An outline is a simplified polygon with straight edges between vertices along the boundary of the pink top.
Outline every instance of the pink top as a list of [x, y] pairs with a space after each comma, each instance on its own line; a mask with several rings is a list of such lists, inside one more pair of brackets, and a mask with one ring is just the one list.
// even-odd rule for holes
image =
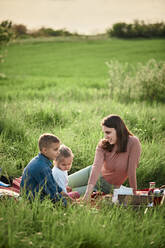
[[116, 154], [117, 146], [116, 144], [111, 152], [106, 151], [99, 145], [97, 146], [95, 156], [94, 162], [92, 168], [92, 169], [88, 183], [89, 184], [95, 185], [97, 180], [100, 174], [101, 172], [101, 174], [107, 182], [116, 186], [119, 186], [123, 184], [128, 177], [129, 181], [129, 185], [135, 190], [137, 189], [136, 176], [136, 169], [138, 165], [140, 157], [141, 151], [141, 146], [139, 140], [136, 136], [129, 136], [127, 147], [127, 152], [117, 153]]

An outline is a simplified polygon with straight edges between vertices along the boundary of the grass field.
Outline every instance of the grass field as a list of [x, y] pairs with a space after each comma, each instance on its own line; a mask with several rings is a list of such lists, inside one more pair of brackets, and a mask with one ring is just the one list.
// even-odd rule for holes
[[[145, 101], [128, 101], [112, 98], [109, 87], [107, 61], [116, 60], [122, 64], [127, 63], [136, 67], [139, 62], [144, 64], [151, 59], [158, 61], [165, 61], [165, 41], [160, 39], [150, 40], [128, 40], [108, 39], [102, 40], [82, 39], [54, 40], [30, 40], [15, 42], [9, 46], [5, 61], [1, 66], [0, 71], [8, 76], [4, 79], [0, 79], [0, 166], [5, 174], [12, 176], [20, 176], [23, 169], [32, 157], [38, 153], [37, 141], [39, 136], [44, 132], [51, 132], [60, 137], [61, 141], [72, 149], [75, 156], [71, 173], [88, 165], [92, 164], [97, 143], [103, 135], [100, 126], [100, 122], [103, 117], [112, 113], [119, 114], [124, 120], [131, 131], [140, 139], [142, 146], [142, 155], [137, 173], [138, 189], [148, 187], [149, 181], [156, 181], [157, 187], [165, 183], [165, 154], [164, 150], [165, 136], [165, 104], [154, 101], [153, 103]], [[105, 247], [165, 247], [164, 231], [165, 207], [152, 209], [145, 214], [143, 209], [139, 211], [109, 206], [103, 203], [101, 210], [92, 209], [80, 206], [63, 209], [59, 207], [53, 208], [50, 202], [45, 201], [41, 204], [37, 200], [32, 206], [22, 199], [21, 201], [8, 200], [0, 202], [0, 247]]]

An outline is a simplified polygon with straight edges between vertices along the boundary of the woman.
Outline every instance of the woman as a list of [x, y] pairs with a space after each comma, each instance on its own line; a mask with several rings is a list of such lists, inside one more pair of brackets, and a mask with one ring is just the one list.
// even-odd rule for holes
[[110, 193], [113, 188], [119, 188], [126, 180], [128, 177], [130, 187], [132, 188], [135, 195], [137, 187], [136, 174], [136, 169], [138, 165], [140, 157], [141, 151], [141, 146], [138, 138], [131, 133], [126, 126], [123, 121], [119, 116], [115, 115], [109, 115], [103, 119], [102, 123], [101, 123], [105, 138], [101, 140], [97, 146], [93, 165], [85, 168], [69, 176], [69, 186], [80, 193], [81, 195], [85, 193], [83, 200], [87, 200], [91, 193], [95, 190], [101, 189], [100, 190], [105, 193]]

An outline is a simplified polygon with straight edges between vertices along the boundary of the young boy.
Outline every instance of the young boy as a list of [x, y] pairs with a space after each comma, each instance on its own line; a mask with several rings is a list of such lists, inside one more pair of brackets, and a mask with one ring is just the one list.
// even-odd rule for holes
[[20, 185], [22, 190], [25, 190], [26, 194], [27, 194], [29, 199], [31, 200], [35, 198], [38, 193], [40, 193], [40, 199], [43, 200], [45, 196], [49, 196], [52, 201], [55, 202], [62, 198], [65, 206], [66, 204], [66, 199], [61, 195], [62, 189], [58, 185], [53, 178], [52, 173], [52, 171], [50, 167], [51, 165], [51, 161], [49, 160], [55, 160], [56, 156], [57, 156], [60, 145], [60, 140], [55, 135], [46, 133], [42, 135], [41, 135], [38, 143], [40, 152], [37, 156], [33, 158], [25, 168], [23, 172], [21, 183]]

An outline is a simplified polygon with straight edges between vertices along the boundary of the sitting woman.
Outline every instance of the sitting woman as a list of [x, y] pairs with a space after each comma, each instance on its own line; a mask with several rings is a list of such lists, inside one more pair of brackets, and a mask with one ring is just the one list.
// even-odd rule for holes
[[123, 120], [119, 116], [115, 115], [109, 115], [103, 119], [101, 125], [106, 139], [101, 139], [97, 146], [93, 165], [85, 168], [69, 176], [69, 185], [73, 190], [77, 191], [82, 195], [84, 195], [83, 199], [86, 200], [88, 199], [93, 191], [99, 190], [107, 194], [111, 192], [115, 188], [119, 188], [126, 180], [128, 177], [130, 187], [133, 188], [134, 195], [136, 194], [137, 186], [136, 173], [136, 169], [138, 165], [140, 157], [141, 151], [141, 146], [138, 138], [131, 133], [126, 126]]

